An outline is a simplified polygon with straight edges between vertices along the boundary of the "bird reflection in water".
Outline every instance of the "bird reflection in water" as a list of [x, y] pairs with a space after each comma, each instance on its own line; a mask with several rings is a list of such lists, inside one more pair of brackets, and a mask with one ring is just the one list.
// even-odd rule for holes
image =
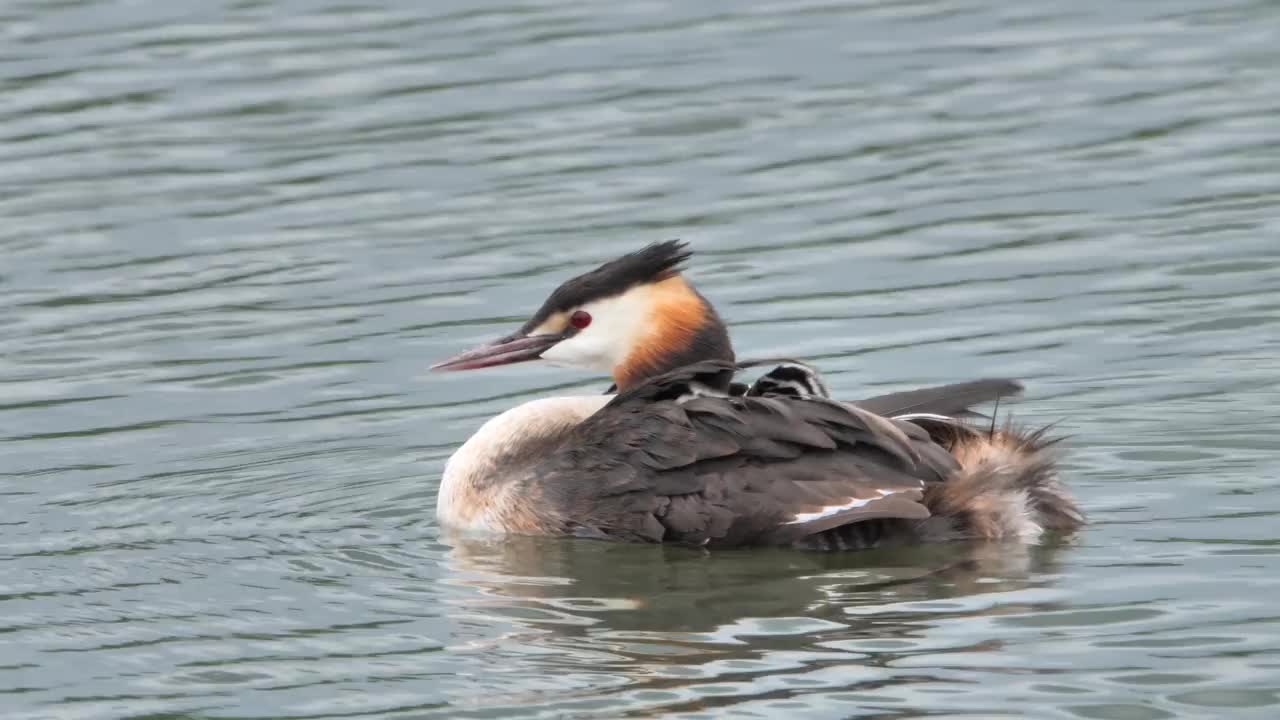
[[[826, 553], [779, 549], [707, 551], [669, 546], [650, 546], [529, 537], [486, 539], [447, 534], [446, 578], [459, 589], [450, 612], [457, 619], [510, 628], [499, 640], [480, 641], [473, 649], [484, 653], [513, 643], [536, 645], [544, 654], [534, 662], [545, 672], [564, 672], [566, 664], [603, 673], [628, 690], [666, 690], [733, 676], [742, 681], [759, 676], [810, 672], [825, 667], [847, 671], [847, 691], [871, 690], [890, 681], [885, 669], [913, 654], [941, 651], [931, 635], [947, 621], [1056, 610], [1064, 606], [1054, 585], [1063, 543], [949, 543], [847, 553]], [[946, 639], [942, 652], [989, 652], [1003, 647], [1001, 636], [970, 636], [961, 645]], [[892, 672], [892, 682], [934, 682], [930, 674]], [[674, 709], [692, 711], [729, 700], [703, 697]], [[492, 702], [514, 702], [509, 696]]]

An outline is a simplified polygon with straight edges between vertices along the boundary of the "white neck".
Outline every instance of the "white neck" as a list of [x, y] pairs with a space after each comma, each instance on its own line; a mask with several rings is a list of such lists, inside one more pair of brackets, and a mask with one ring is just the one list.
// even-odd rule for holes
[[463, 529], [486, 530], [513, 530], [509, 505], [519, 499], [510, 496], [511, 485], [503, 482], [505, 473], [515, 474], [509, 462], [519, 457], [521, 448], [539, 439], [577, 425], [604, 406], [613, 397], [606, 395], [543, 398], [524, 403], [487, 421], [461, 446], [447, 462], [440, 485], [437, 504], [437, 516], [442, 524]]

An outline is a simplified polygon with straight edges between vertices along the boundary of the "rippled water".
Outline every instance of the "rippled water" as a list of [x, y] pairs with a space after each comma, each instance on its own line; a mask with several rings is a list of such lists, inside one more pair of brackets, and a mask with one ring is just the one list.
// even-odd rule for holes
[[[6, 718], [339, 718], [896, 717], [1273, 718], [1280, 710], [1280, 454], [1280, 7], [1271, 2], [777, 2], [171, 2], [12, 0], [0, 6], [0, 701]], [[1068, 432], [1068, 475], [1094, 522], [1080, 537], [1059, 545], [948, 547], [837, 555], [771, 551], [718, 553], [573, 542], [454, 543], [433, 525], [435, 492], [444, 458], [485, 418], [527, 397], [604, 387], [600, 377], [527, 366], [441, 377], [425, 372], [430, 361], [513, 327], [566, 275], [644, 243], [680, 236], [699, 250], [692, 276], [731, 322], [740, 352], [802, 355], [820, 363], [841, 396], [991, 375], [1022, 377], [1031, 389], [1017, 416]]]

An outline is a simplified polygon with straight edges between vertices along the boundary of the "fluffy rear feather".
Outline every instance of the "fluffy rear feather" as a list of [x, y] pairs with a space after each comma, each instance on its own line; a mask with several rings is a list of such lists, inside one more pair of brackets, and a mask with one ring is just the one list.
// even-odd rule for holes
[[934, 516], [917, 527], [922, 539], [930, 541], [966, 538], [1035, 540], [1045, 531], [1067, 532], [1076, 529], [1085, 523], [1084, 515], [1058, 479], [1053, 448], [1061, 439], [1049, 437], [1047, 428], [1029, 432], [1008, 425], [993, 432], [976, 429], [962, 422], [918, 421], [934, 439], [948, 449], [961, 465], [961, 469], [946, 481], [926, 486], [924, 502]]

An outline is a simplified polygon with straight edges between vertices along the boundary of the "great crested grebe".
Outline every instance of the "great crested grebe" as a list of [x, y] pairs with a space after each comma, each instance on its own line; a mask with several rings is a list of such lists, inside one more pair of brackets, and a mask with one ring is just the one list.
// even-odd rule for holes
[[1019, 393], [1021, 385], [1011, 380], [984, 380], [891, 394], [854, 402], [832, 401], [818, 373], [803, 363], [784, 361], [750, 386], [733, 380], [738, 370], [757, 363], [736, 363], [726, 327], [712, 306], [679, 272], [691, 253], [683, 242], [669, 240], [626, 255], [561, 284], [518, 332], [439, 362], [434, 370], [465, 370], [535, 360], [611, 373], [617, 394], [546, 398], [524, 403], [486, 422], [448, 461], [440, 485], [437, 514], [443, 525], [462, 530], [688, 544], [705, 546], [786, 545], [817, 549], [855, 549], [894, 543], [981, 539], [1036, 540], [1044, 530], [1071, 531], [1085, 522], [1074, 500], [1059, 483], [1050, 441], [1043, 430], [1032, 432], [967, 423], [974, 405]]

